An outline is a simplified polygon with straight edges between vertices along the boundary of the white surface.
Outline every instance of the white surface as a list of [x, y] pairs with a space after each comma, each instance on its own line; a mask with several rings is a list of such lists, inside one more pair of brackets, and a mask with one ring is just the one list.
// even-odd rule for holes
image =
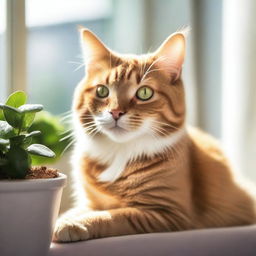
[[135, 235], [119, 237], [114, 237], [73, 243], [59, 244], [52, 244], [49, 256], [141, 256], [223, 256], [256, 256], [256, 245], [255, 241], [256, 233], [256, 226], [246, 226], [244, 227], [209, 229], [201, 230], [166, 233]]

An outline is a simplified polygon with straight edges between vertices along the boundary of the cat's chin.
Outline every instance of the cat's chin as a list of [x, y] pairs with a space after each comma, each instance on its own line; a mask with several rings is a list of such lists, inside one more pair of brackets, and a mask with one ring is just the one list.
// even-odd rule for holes
[[125, 129], [117, 126], [112, 128], [103, 130], [103, 133], [111, 140], [118, 143], [124, 143], [129, 141], [135, 138], [136, 136], [137, 135], [133, 132], [128, 131]]

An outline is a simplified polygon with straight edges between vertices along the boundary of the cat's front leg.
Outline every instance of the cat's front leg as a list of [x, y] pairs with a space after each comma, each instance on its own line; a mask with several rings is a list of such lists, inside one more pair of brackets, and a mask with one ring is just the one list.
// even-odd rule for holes
[[70, 210], [61, 215], [56, 222], [54, 231], [53, 236], [53, 241], [69, 242], [88, 239], [88, 232], [85, 226], [81, 224], [81, 219], [83, 219], [84, 214], [91, 210], [87, 208], [78, 207]]
[[54, 241], [59, 242], [70, 242], [104, 237], [125, 235], [143, 233], [166, 231], [171, 231], [171, 226], [165, 217], [155, 212], [145, 211], [135, 208], [122, 208], [106, 211], [94, 211], [85, 213], [81, 215], [74, 216], [71, 218], [67, 218], [58, 220], [54, 234]]

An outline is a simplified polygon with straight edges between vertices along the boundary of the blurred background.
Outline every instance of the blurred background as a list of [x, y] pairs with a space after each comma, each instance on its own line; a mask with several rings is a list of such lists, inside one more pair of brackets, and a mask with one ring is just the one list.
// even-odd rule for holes
[[[16, 90], [24, 90], [29, 94], [30, 102], [43, 104], [47, 112], [40, 116], [38, 123], [44, 124], [45, 137], [41, 138], [47, 145], [60, 152], [67, 146], [69, 142], [57, 144], [59, 137], [51, 136], [57, 131], [64, 136], [69, 124], [59, 122], [66, 112], [70, 110], [74, 88], [84, 74], [83, 62], [80, 47], [77, 25], [82, 25], [92, 30], [111, 48], [122, 53], [143, 53], [155, 50], [167, 36], [189, 24], [192, 30], [188, 39], [186, 60], [183, 73], [186, 89], [188, 109], [188, 122], [198, 126], [219, 138], [234, 167], [252, 181], [256, 181], [256, 84], [256, 1], [252, 0], [92, 0], [0, 0], [0, 101], [4, 101], [9, 93]], [[55, 166], [69, 174], [69, 150], [62, 157], [60, 153]], [[63, 197], [67, 199], [70, 192], [68, 187]], [[63, 210], [67, 207], [68, 199], [63, 204]]]

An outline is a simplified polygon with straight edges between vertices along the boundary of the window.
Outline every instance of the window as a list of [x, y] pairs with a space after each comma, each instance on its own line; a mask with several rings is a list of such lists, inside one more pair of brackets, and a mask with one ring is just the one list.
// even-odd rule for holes
[[[188, 24], [192, 26], [192, 32], [188, 39], [188, 49], [183, 75], [186, 87], [188, 118], [190, 123], [199, 124], [201, 128], [222, 139], [233, 162], [243, 170], [247, 170], [252, 175], [256, 160], [247, 153], [248, 146], [238, 146], [238, 140], [255, 148], [254, 115], [254, 84], [253, 69], [255, 65], [252, 58], [255, 35], [249, 32], [255, 30], [254, 23], [249, 20], [254, 18], [251, 13], [256, 8], [250, 8], [250, 4], [241, 2], [234, 4], [232, 0], [224, 1], [196, 1], [182, 0], [178, 1], [156, 0], [139, 1], [135, 0], [39, 0], [0, 0], [0, 100], [4, 99], [9, 92], [19, 89], [25, 89], [29, 94], [31, 102], [42, 103], [48, 111], [57, 115], [69, 110], [71, 105], [73, 92], [77, 82], [84, 76], [84, 68], [82, 63], [77, 24], [87, 27], [92, 30], [111, 48], [122, 53], [143, 53], [154, 50], [170, 33]], [[27, 63], [26, 81], [19, 87], [19, 77], [16, 72], [24, 63]], [[23, 59], [17, 60], [14, 50], [24, 51]], [[19, 47], [22, 35], [26, 42], [26, 49]], [[26, 27], [21, 15], [25, 16], [24, 2], [26, 5]], [[242, 35], [237, 38], [237, 29], [240, 25], [243, 29], [238, 32]], [[16, 37], [12, 30], [14, 26], [19, 33]], [[236, 161], [240, 155], [244, 160]], [[11, 79], [16, 79], [14, 87]], [[238, 153], [232, 153], [232, 149], [236, 149]], [[232, 84], [231, 91], [236, 93], [230, 93], [229, 88]], [[16, 70], [12, 70], [15, 63]], [[19, 71], [20, 76], [25, 73]]]
[[53, 1], [49, 0], [26, 0], [26, 21], [28, 33], [27, 42], [27, 88], [31, 101], [43, 104], [47, 110], [54, 114], [60, 114], [70, 109], [74, 88], [84, 74], [83, 60], [81, 58], [79, 40], [79, 36], [77, 28], [77, 24], [90, 28], [102, 38], [108, 41], [106, 32], [110, 22], [111, 6], [111, 2], [104, 0], [96, 0], [92, 1], [76, 0], [71, 1], [67, 0], [57, 0]]
[[4, 0], [0, 0], [0, 101], [2, 101], [5, 99], [6, 95], [6, 81], [5, 70], [6, 63], [5, 53], [6, 55], [5, 39], [6, 21], [6, 1]]

